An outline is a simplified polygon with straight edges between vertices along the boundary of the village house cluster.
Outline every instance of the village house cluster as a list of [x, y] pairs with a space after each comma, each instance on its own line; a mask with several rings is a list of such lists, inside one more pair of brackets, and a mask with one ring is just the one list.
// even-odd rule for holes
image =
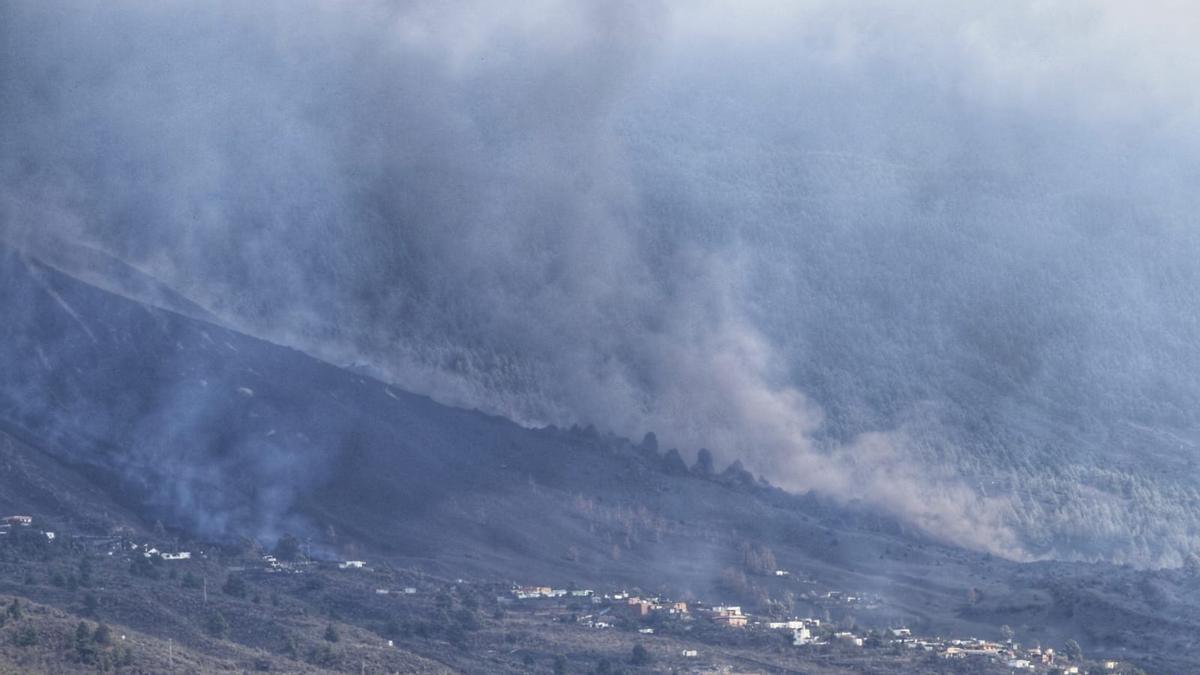
[[157, 558], [168, 561], [187, 560], [192, 559], [192, 553], [188, 551], [169, 552], [161, 551], [156, 547], [149, 544], [139, 544], [130, 542], [131, 551], [140, 551], [144, 558]]
[[[1091, 671], [1041, 645], [1023, 647], [1012, 640], [997, 642], [974, 638], [917, 637], [907, 626], [860, 632], [841, 630], [820, 619], [808, 617], [773, 618], [753, 616], [740, 606], [675, 600], [658, 596], [649, 597], [621, 590], [604, 593], [588, 588], [513, 585], [509, 593], [496, 599], [502, 604], [520, 603], [593, 629], [623, 628], [654, 636], [657, 628], [666, 630], [665, 620], [694, 626], [700, 620], [731, 630], [790, 632], [790, 643], [797, 648], [837, 648], [854, 650], [897, 649], [913, 653], [929, 653], [942, 658], [1004, 665], [1013, 671], [1062, 673], [1068, 675], [1097, 671], [1095, 661]], [[73, 538], [95, 549], [106, 550], [109, 556], [180, 561], [206, 557], [203, 551], [165, 551], [152, 544], [134, 541], [126, 537], [79, 535]], [[315, 568], [373, 572], [364, 560], [316, 560], [306, 556], [300, 561], [283, 561], [271, 554], [261, 555], [260, 573], [299, 573]], [[877, 596], [833, 590], [803, 594], [815, 606], [874, 606], [883, 601]], [[54, 542], [56, 533], [34, 529], [35, 519], [27, 515], [12, 515], [0, 519], [0, 537], [20, 528], [30, 528]], [[375, 588], [374, 593], [381, 596], [410, 596], [418, 593], [417, 587], [405, 586], [397, 588]], [[1117, 661], [1098, 662], [1100, 672], [1122, 673], [1128, 666]], [[701, 649], [682, 649], [681, 657], [697, 658]], [[774, 576], [796, 578], [787, 570], [775, 570]], [[249, 571], [248, 567], [230, 567], [227, 571]]]
[[1079, 666], [1067, 663], [1062, 659], [1056, 659], [1054, 649], [1037, 646], [1022, 649], [1020, 644], [1010, 641], [1000, 643], [974, 638], [959, 639], [927, 638], [914, 638], [910, 636], [904, 636], [896, 641], [906, 648], [934, 652], [947, 659], [974, 659], [1003, 664], [1015, 670], [1036, 670], [1041, 666], [1049, 667], [1054, 666], [1056, 670], [1071, 675], [1079, 674]]
[[826, 607], [834, 607], [839, 606], [860, 609], [874, 609], [883, 605], [883, 599], [876, 594], [862, 593], [854, 593], [832, 590], [823, 592], [808, 592], [801, 595], [802, 598], [819, 606]]
[[[26, 515], [11, 515], [3, 518], [0, 522], [0, 536], [7, 535], [14, 528], [32, 528], [34, 520], [32, 516]], [[54, 540], [56, 536], [54, 531], [37, 530], [50, 541]]]
[[[739, 606], [676, 601], [660, 597], [643, 597], [623, 591], [600, 593], [590, 589], [569, 589], [546, 586], [513, 586], [510, 597], [498, 598], [503, 603], [529, 603], [543, 608], [578, 609], [580, 600], [586, 600], [593, 610], [584, 614], [574, 613], [570, 615], [577, 624], [596, 629], [613, 629], [623, 624], [645, 635], [654, 635], [655, 616], [688, 622], [703, 620], [734, 630], [791, 631], [791, 644], [799, 648], [818, 648], [834, 646], [855, 650], [893, 649], [934, 654], [942, 658], [999, 664], [1016, 671], [1061, 673], [1071, 675], [1092, 671], [1083, 670], [1080, 664], [1064, 659], [1052, 649], [1039, 646], [1023, 647], [1014, 641], [996, 642], [974, 638], [916, 637], [909, 627], [896, 627], [859, 633], [849, 630], [839, 630], [817, 618], [801, 617], [782, 619], [759, 618], [747, 613]], [[853, 604], [878, 602], [873, 596], [830, 591], [813, 596], [831, 602]], [[1124, 664], [1114, 661], [1103, 661], [1099, 666], [1106, 672], [1121, 672]], [[684, 649], [681, 657], [698, 657], [699, 649]]]
[[418, 592], [417, 588], [409, 586], [398, 589], [377, 588], [374, 592], [378, 595], [413, 595]]
[[261, 557], [267, 573], [288, 573], [297, 574], [306, 571], [313, 564], [307, 561], [281, 561], [275, 555], [267, 554]]

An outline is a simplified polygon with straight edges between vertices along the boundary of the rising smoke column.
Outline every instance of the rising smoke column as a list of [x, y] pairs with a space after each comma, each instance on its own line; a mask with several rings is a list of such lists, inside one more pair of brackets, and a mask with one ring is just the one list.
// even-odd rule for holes
[[[949, 5], [922, 13], [871, 3], [645, 4], [545, 2], [501, 10], [488, 4], [275, 4], [70, 6], [6, 5], [2, 11], [0, 229], [5, 239], [52, 256], [56, 239], [96, 246], [167, 283], [232, 326], [343, 364], [362, 363], [392, 382], [452, 404], [483, 408], [529, 424], [590, 422], [631, 435], [653, 428], [669, 443], [740, 457], [778, 483], [866, 501], [942, 537], [1011, 555], [1075, 555], [1169, 563], [1194, 546], [1183, 515], [1164, 519], [1164, 510], [1189, 498], [1185, 481], [1147, 477], [1135, 466], [1147, 446], [1188, 465], [1200, 389], [1184, 375], [1200, 362], [1194, 343], [1199, 244], [1192, 224], [1196, 104], [1186, 19], [1177, 12], [1129, 11], [1118, 4], [1020, 3], [984, 10]], [[1098, 551], [1055, 547], [1095, 524], [1106, 513]], [[1178, 430], [1184, 449], [1167, 452], [1145, 429]], [[1080, 510], [1043, 502], [1060, 488]], [[1123, 495], [1154, 494], [1141, 505]]]

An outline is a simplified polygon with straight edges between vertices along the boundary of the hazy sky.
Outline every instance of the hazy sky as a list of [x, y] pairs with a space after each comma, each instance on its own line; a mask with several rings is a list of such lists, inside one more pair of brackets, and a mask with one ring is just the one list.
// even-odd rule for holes
[[[777, 483], [873, 502], [930, 531], [1019, 556], [1031, 506], [994, 480], [1047, 462], [1070, 474], [1098, 466], [1118, 425], [1170, 429], [1188, 439], [1200, 421], [1197, 335], [1200, 232], [1195, 223], [1200, 89], [1199, 15], [1190, 3], [1068, 2], [548, 2], [499, 3], [4, 3], [0, 15], [0, 237], [49, 255], [60, 238], [95, 245], [163, 280], [236, 327], [335, 361], [368, 365], [383, 378], [448, 403], [499, 412], [528, 424], [587, 422], [633, 436], [653, 428], [668, 444], [711, 447], [726, 461], [739, 456]], [[1100, 485], [1095, 507], [1144, 523], [1154, 516], [1116, 500]], [[1166, 488], [1191, 490], [1196, 474], [1183, 474]], [[1136, 465], [1136, 442], [1121, 457]]]

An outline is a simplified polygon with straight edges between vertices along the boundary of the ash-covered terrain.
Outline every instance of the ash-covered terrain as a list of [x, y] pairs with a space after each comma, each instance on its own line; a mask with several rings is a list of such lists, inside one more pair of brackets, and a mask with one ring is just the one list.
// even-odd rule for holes
[[783, 488], [878, 506], [911, 526], [1012, 559], [1101, 561], [1176, 568], [1197, 550], [1198, 352], [1196, 159], [1194, 48], [1175, 9], [1061, 2], [905, 9], [868, 3], [605, 3], [551, 0], [508, 11], [479, 1], [452, 8], [376, 1], [351, 10], [320, 2], [193, 7], [130, 3], [77, 10], [58, 3], [8, 3], [0, 11], [0, 217], [3, 239], [85, 279], [347, 366], [447, 404], [499, 414], [527, 426], [587, 424], [635, 439], [651, 428], [668, 444], [735, 455]]
[[[1183, 672], [1195, 663], [1188, 647], [1198, 623], [1195, 568], [1155, 572], [1105, 564], [1012, 562], [929, 536], [868, 505], [842, 505], [812, 494], [788, 494], [709, 451], [693, 463], [649, 436], [636, 442], [585, 428], [526, 429], [502, 418], [444, 406], [369, 377], [165, 308], [151, 306], [92, 287], [14, 249], [3, 250], [4, 314], [25, 318], [3, 326], [3, 510], [36, 518], [36, 528], [14, 524], [4, 534], [4, 587], [0, 592], [46, 607], [61, 627], [101, 619], [140, 633], [132, 668], [161, 668], [163, 641], [174, 641], [198, 671], [225, 666], [356, 670], [355, 652], [311, 650], [345, 646], [316, 635], [329, 625], [370, 635], [372, 668], [403, 671], [420, 668], [494, 672], [495, 641], [524, 630], [503, 668], [550, 671], [560, 656], [584, 673], [606, 659], [625, 668], [636, 643], [658, 653], [657, 668], [692, 668], [683, 652], [703, 651], [706, 664], [772, 672], [1005, 668], [1006, 659], [958, 660], [949, 641], [931, 649], [891, 646], [791, 646], [765, 624], [806, 616], [861, 636], [900, 627], [931, 639], [1013, 640], [1059, 650], [1055, 667], [1067, 667], [1062, 645], [1075, 640], [1087, 656], [1158, 672]], [[512, 587], [587, 588], [597, 595], [623, 592], [717, 606], [738, 605], [756, 624], [733, 628], [704, 617], [693, 603], [694, 626], [641, 634], [638, 620], [608, 630], [576, 623], [593, 606], [523, 608]], [[448, 592], [482, 618], [463, 634], [440, 633], [456, 619], [435, 604], [395, 605], [404, 588], [415, 584], [425, 602]], [[65, 647], [61, 662], [30, 647], [5, 652], [17, 665], [90, 668]], [[287, 540], [298, 544], [286, 557], [303, 567], [275, 574], [261, 556], [277, 554]], [[39, 623], [40, 650], [58, 651], [56, 629]], [[244, 576], [249, 589], [224, 594], [218, 587]], [[362, 560], [370, 570], [335, 570], [345, 560]], [[199, 575], [216, 601], [197, 601]], [[209, 631], [214, 610], [233, 628]], [[463, 652], [449, 661], [441, 646], [448, 640]], [[78, 585], [81, 564], [98, 579]], [[159, 560], [186, 548], [190, 560]], [[542, 642], [541, 630], [552, 630], [552, 647]], [[56, 533], [45, 542], [33, 530]]]

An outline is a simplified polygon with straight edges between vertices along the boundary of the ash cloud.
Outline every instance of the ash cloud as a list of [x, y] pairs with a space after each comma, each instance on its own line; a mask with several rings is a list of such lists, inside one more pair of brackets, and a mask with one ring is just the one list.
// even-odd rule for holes
[[792, 489], [815, 489], [878, 506], [937, 536], [1015, 557], [1073, 557], [1171, 565], [1200, 544], [1190, 532], [1200, 389], [1186, 374], [1196, 368], [1200, 235], [1194, 225], [1198, 62], [1186, 28], [1197, 17], [1163, 6], [1135, 11], [1119, 3], [1012, 3], [988, 9], [948, 4], [920, 11], [878, 3], [576, 3], [548, 1], [501, 9], [492, 4], [282, 3], [67, 5], [10, 3], [0, 10], [0, 235], [53, 261], [56, 240], [94, 246], [163, 281], [231, 326], [342, 364], [363, 363], [385, 379], [451, 404], [482, 408], [530, 424], [592, 422], [632, 436], [650, 428], [671, 445], [713, 447]]

